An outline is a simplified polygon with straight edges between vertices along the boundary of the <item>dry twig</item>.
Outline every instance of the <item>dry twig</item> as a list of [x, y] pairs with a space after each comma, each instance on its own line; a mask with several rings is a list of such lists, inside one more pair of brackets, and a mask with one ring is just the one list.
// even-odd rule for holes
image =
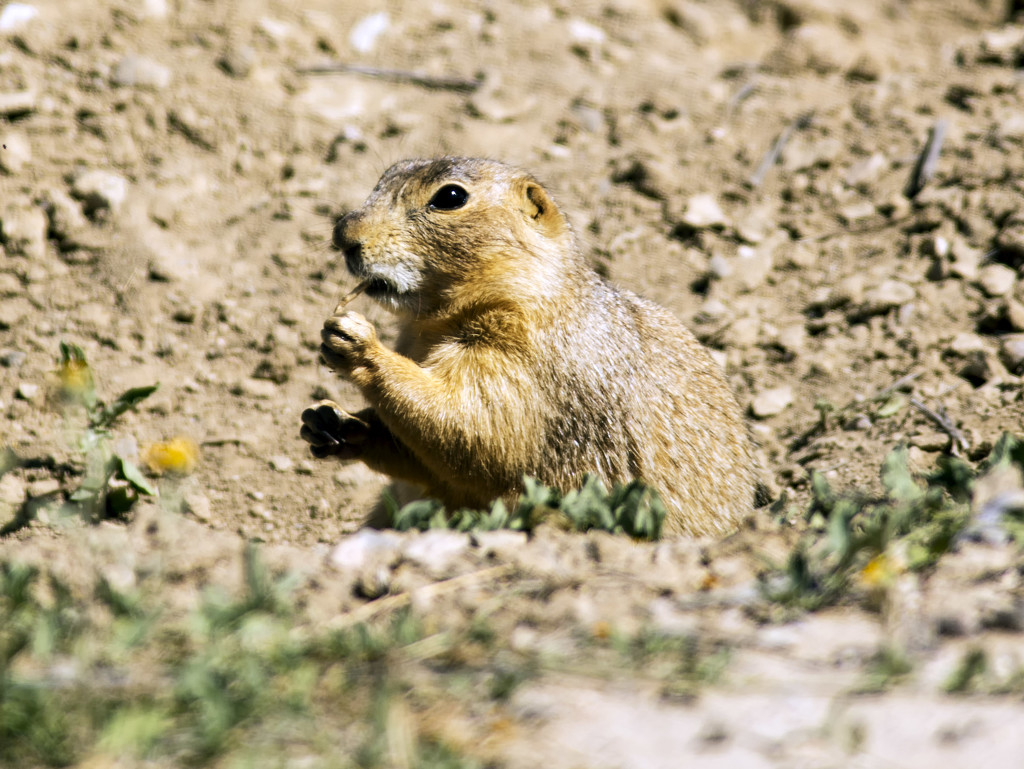
[[929, 132], [929, 136], [922, 149], [904, 191], [905, 196], [910, 199], [914, 198], [924, 187], [934, 175], [937, 168], [938, 161], [948, 128], [948, 120], [940, 119], [934, 123]]
[[430, 89], [449, 90], [463, 92], [473, 92], [481, 86], [483, 80], [454, 77], [435, 76], [415, 71], [376, 68], [342, 62], [328, 62], [320, 64], [312, 64], [296, 68], [296, 72], [303, 74], [320, 74], [349, 73], [362, 75], [368, 77], [416, 85]]
[[944, 411], [938, 412], [928, 407], [915, 397], [910, 397], [910, 403], [926, 416], [944, 432], [948, 434], [952, 441], [950, 452], [953, 456], [959, 456], [961, 451], [965, 452], [969, 449], [970, 445], [963, 433], [956, 426]]
[[805, 129], [812, 123], [814, 111], [812, 110], [802, 114], [782, 131], [749, 179], [749, 184], [755, 189], [763, 183], [765, 177], [769, 171], [778, 161], [784, 148], [796, 131]]

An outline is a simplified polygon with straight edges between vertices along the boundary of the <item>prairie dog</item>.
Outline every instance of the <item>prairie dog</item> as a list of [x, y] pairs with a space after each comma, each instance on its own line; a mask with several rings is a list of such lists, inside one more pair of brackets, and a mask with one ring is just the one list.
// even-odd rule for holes
[[321, 356], [327, 365], [359, 388], [371, 406], [352, 415], [327, 400], [304, 411], [301, 435], [316, 456], [358, 460], [445, 503], [448, 508], [485, 507], [496, 498], [515, 500], [526, 474], [561, 490], [578, 487], [587, 473], [596, 473], [608, 484], [639, 477], [659, 490], [667, 509], [666, 532], [694, 535], [724, 533], [753, 508], [756, 476], [753, 454], [741, 411], [718, 365], [693, 335], [667, 310], [630, 292], [611, 286], [588, 265], [566, 220], [542, 185], [528, 173], [492, 160], [446, 157], [402, 161], [387, 170], [362, 206], [337, 220], [332, 241], [369, 296], [398, 314], [401, 329], [394, 352], [380, 344], [375, 329], [362, 315], [339, 307], [323, 326]]

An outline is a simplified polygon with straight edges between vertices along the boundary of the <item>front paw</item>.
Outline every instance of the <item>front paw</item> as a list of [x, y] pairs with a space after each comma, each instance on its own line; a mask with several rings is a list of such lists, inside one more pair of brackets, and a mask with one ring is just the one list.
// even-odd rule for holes
[[333, 316], [326, 321], [321, 333], [322, 343], [320, 349], [321, 360], [335, 372], [344, 375], [350, 375], [353, 370], [367, 365], [369, 352], [378, 341], [374, 326], [363, 316], [354, 312], [344, 312]]
[[336, 456], [342, 459], [357, 459], [360, 455], [360, 447], [369, 435], [370, 427], [368, 423], [344, 411], [341, 407], [329, 400], [324, 400], [304, 410], [301, 416], [303, 425], [300, 431], [300, 437], [309, 443], [311, 452], [317, 458]]

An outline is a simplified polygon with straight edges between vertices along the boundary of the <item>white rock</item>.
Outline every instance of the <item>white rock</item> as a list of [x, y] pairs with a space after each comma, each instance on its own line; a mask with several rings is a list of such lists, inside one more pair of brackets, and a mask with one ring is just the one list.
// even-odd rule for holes
[[728, 278], [733, 272], [732, 262], [726, 257], [720, 253], [713, 253], [708, 264], [709, 271], [714, 278], [721, 279]]
[[192, 515], [199, 520], [205, 522], [209, 522], [211, 518], [211, 503], [209, 497], [200, 491], [196, 490], [187, 491], [183, 496], [183, 502], [184, 510]]
[[885, 167], [886, 163], [886, 159], [884, 155], [876, 152], [869, 157], [861, 160], [855, 163], [847, 170], [844, 180], [847, 185], [853, 187], [874, 181]]
[[31, 302], [25, 297], [18, 296], [7, 299], [0, 303], [0, 330], [14, 328], [25, 322], [26, 319], [35, 309]]
[[688, 200], [681, 221], [692, 229], [700, 229], [717, 226], [725, 226], [728, 222], [727, 218], [713, 195], [708, 193], [702, 193], [691, 196]]
[[353, 49], [360, 53], [369, 53], [374, 47], [379, 37], [391, 27], [390, 16], [384, 11], [365, 16], [352, 27], [349, 36], [349, 42]]
[[279, 472], [286, 472], [292, 469], [294, 465], [293, 459], [284, 455], [278, 455], [271, 458], [269, 461], [271, 468]]
[[519, 549], [527, 545], [528, 538], [525, 532], [501, 529], [497, 530], [477, 532], [472, 535], [472, 543], [486, 555], [494, 555], [500, 557], [507, 557]]
[[961, 332], [955, 336], [950, 343], [949, 350], [960, 355], [966, 355], [981, 351], [985, 351], [985, 343], [980, 335], [970, 332]]
[[0, 211], [0, 239], [9, 254], [20, 255], [34, 259], [45, 256], [48, 224], [45, 214], [41, 208], [24, 199], [13, 201]]
[[76, 176], [71, 189], [72, 195], [82, 201], [86, 214], [90, 215], [102, 210], [108, 210], [115, 213], [121, 208], [127, 199], [128, 189], [128, 182], [123, 176], [110, 172], [96, 169], [86, 171]]
[[40, 391], [40, 386], [37, 384], [24, 382], [19, 384], [16, 391], [16, 395], [23, 400], [28, 401], [33, 401], [38, 395]]
[[[24, 287], [20, 279], [13, 273], [0, 273], [0, 298], [18, 296], [24, 293]], [[0, 363], [3, 360], [3, 356], [7, 351], [0, 351]]]
[[259, 400], [265, 400], [270, 399], [276, 396], [278, 391], [278, 386], [274, 383], [268, 380], [248, 378], [237, 382], [232, 386], [231, 391], [233, 394], [247, 396]]
[[0, 136], [0, 169], [10, 174], [17, 174], [31, 162], [32, 157], [31, 146], [25, 134], [11, 132]]
[[755, 247], [742, 245], [737, 249], [736, 272], [739, 284], [751, 291], [761, 284], [772, 270], [774, 262], [773, 256], [774, 245], [770, 243], [763, 243]]
[[876, 211], [874, 204], [869, 201], [859, 201], [861, 202], [851, 204], [842, 208], [839, 213], [841, 219], [848, 225], [863, 219], [868, 218], [874, 215]]
[[910, 301], [915, 297], [916, 293], [911, 286], [903, 282], [895, 280], [886, 280], [877, 286], [866, 291], [864, 295], [864, 311], [869, 314], [879, 314]]
[[343, 570], [360, 571], [374, 561], [389, 560], [397, 554], [404, 538], [394, 532], [365, 528], [339, 541], [328, 557], [329, 564], [336, 569]]
[[978, 284], [987, 295], [991, 297], [1005, 296], [1013, 291], [1017, 276], [1015, 271], [1006, 265], [995, 263], [980, 268], [978, 276]]
[[0, 93], [0, 117], [16, 117], [33, 112], [36, 108], [36, 101], [37, 99], [35, 91], [24, 91]]
[[140, 7], [137, 11], [137, 15], [141, 18], [158, 20], [166, 18], [169, 12], [167, 0], [142, 0]]
[[21, 505], [25, 500], [27, 494], [25, 481], [13, 474], [9, 474], [0, 477], [0, 503], [6, 504], [12, 506]]
[[794, 400], [791, 386], [787, 385], [763, 391], [756, 396], [751, 404], [751, 413], [757, 418], [765, 418], [777, 415], [790, 406]]
[[39, 15], [38, 9], [30, 5], [16, 2], [7, 4], [0, 13], [0, 32], [7, 33], [14, 32], [28, 24]]
[[1010, 334], [1003, 337], [1001, 341], [1001, 356], [1004, 363], [1011, 372], [1016, 373], [1022, 373], [1024, 370], [1024, 334]]
[[571, 19], [568, 24], [569, 35], [573, 43], [583, 45], [601, 45], [606, 41], [607, 36], [604, 30], [594, 25], [580, 19]]
[[166, 88], [171, 82], [171, 69], [145, 56], [129, 55], [121, 59], [115, 67], [111, 75], [111, 83], [117, 86], [136, 87], [158, 89]]
[[444, 572], [453, 561], [469, 547], [470, 541], [468, 534], [442, 529], [432, 529], [410, 539], [403, 549], [403, 554], [406, 559], [421, 566], [429, 572], [435, 575]]
[[276, 42], [282, 42], [292, 35], [292, 27], [289, 23], [270, 17], [262, 17], [258, 22], [258, 28], [270, 38]]

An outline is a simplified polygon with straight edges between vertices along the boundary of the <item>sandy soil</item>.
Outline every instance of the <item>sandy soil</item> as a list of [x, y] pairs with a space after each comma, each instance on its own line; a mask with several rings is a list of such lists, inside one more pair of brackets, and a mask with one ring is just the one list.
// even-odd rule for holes
[[[124, 451], [182, 434], [201, 446], [201, 462], [189, 478], [162, 482], [164, 502], [188, 532], [163, 542], [165, 560], [208, 564], [180, 570], [182, 591], [237, 562], [241, 541], [257, 538], [333, 587], [319, 620], [351, 607], [351, 579], [332, 573], [322, 556], [355, 529], [382, 481], [363, 467], [313, 462], [298, 437], [298, 413], [317, 398], [358, 406], [357, 394], [316, 362], [321, 322], [352, 282], [328, 245], [332, 217], [358, 204], [390, 162], [407, 157], [454, 153], [494, 157], [529, 168], [550, 187], [597, 263], [614, 281], [667, 305], [717, 352], [750, 415], [772, 486], [798, 513], [808, 500], [808, 471], [819, 470], [837, 487], [876, 489], [881, 458], [902, 441], [922, 469], [950, 449], [980, 459], [1004, 430], [1019, 430], [1024, 414], [1020, 375], [1024, 368], [1024, 19], [1011, 18], [1019, 3], [957, 0], [698, 2], [343, 3], [326, 0], [30, 0], [37, 14], [0, 38], [0, 439], [39, 466], [4, 476], [0, 509], [9, 517], [28, 498], [73, 490], [76, 456], [65, 417], [48, 396], [60, 340], [83, 346], [106, 396], [159, 380], [161, 390], [118, 424]], [[980, 619], [952, 640], [927, 633], [915, 682], [875, 701], [847, 694], [892, 629], [877, 615], [853, 607], [778, 626], [724, 597], [699, 608], [686, 602], [705, 574], [682, 566], [678, 584], [657, 573], [663, 563], [721, 556], [715, 579], [739, 590], [758, 571], [756, 548], [792, 540], [763, 516], [740, 544], [680, 543], [660, 562], [652, 545], [608, 544], [622, 564], [594, 559], [588, 537], [548, 532], [566, 570], [564, 608], [508, 602], [501, 624], [523, 644], [559, 644], [558, 625], [641, 627], [652, 617], [743, 646], [725, 683], [693, 705], [660, 698], [641, 673], [576, 671], [543, 678], [515, 695], [509, 742], [485, 757], [510, 766], [677, 766], [679, 754], [693, 753], [693, 766], [961, 766], [1009, 766], [1022, 747], [1005, 722], [1024, 715], [1017, 699], [950, 700], [939, 684], [971, 644], [989, 644], [1019, 667], [1022, 592], [1013, 548], [968, 546], [918, 589], [927, 625], [950, 592], [980, 590], [1019, 618], [995, 630]], [[0, 542], [3, 554], [60, 564], [93, 540], [46, 515]], [[478, 88], [305, 68], [336, 61], [439, 78], [482, 79]], [[946, 133], [934, 174], [911, 200], [905, 191], [935, 126]], [[428, 581], [483, 568], [485, 546], [439, 569], [408, 567]], [[387, 313], [361, 298], [356, 306], [390, 335]], [[527, 570], [513, 551], [496, 558]], [[493, 598], [514, 585], [478, 589]], [[777, 163], [763, 162], [783, 138]], [[962, 612], [985, 613], [965, 597]]]

